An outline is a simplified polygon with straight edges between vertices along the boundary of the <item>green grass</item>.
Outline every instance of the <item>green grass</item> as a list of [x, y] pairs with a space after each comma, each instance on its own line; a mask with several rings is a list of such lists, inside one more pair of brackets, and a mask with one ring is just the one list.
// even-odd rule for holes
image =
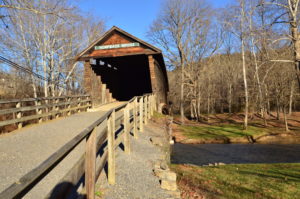
[[154, 111], [153, 118], [156, 119], [161, 119], [166, 117], [166, 115], [164, 115], [158, 112]]
[[220, 138], [226, 138], [230, 139], [235, 138], [239, 138], [249, 136], [257, 137], [263, 135], [268, 134], [269, 130], [269, 129], [252, 126], [249, 126], [247, 130], [243, 130], [243, 126], [240, 124], [224, 124], [216, 126], [211, 125], [203, 126], [189, 126], [183, 125], [179, 128], [183, 131], [183, 135], [191, 139], [202, 139], [206, 140]]
[[100, 191], [96, 191], [95, 194], [96, 196], [100, 197], [104, 194]]
[[205, 195], [207, 199], [217, 198], [224, 199], [254, 199], [258, 198], [269, 199], [295, 199], [300, 197], [300, 163], [283, 163], [281, 164], [247, 164], [229, 165], [208, 167], [204, 167], [181, 165], [171, 165], [172, 169], [178, 174], [178, 178], [177, 178], [179, 186], [184, 189], [188, 186], [192, 190]]

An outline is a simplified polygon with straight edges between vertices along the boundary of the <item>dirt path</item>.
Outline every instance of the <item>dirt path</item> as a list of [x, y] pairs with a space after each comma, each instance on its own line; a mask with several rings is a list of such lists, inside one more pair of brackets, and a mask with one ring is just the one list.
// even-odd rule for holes
[[155, 126], [150, 124], [145, 127], [145, 132], [140, 134], [138, 140], [131, 138], [132, 153], [129, 155], [126, 154], [121, 150], [117, 152], [116, 165], [116, 184], [112, 186], [107, 185], [105, 176], [101, 176], [100, 181], [100, 190], [103, 190], [104, 194], [103, 198], [106, 199], [162, 199], [173, 198], [171, 192], [161, 189], [159, 181], [157, 177], [153, 175], [152, 169], [155, 161], [162, 158], [163, 153], [158, 147], [153, 145], [150, 141], [150, 137], [155, 136], [161, 135], [164, 133], [163, 130]]
[[[71, 116], [50, 121], [41, 124], [33, 125], [0, 137], [0, 192], [6, 188], [25, 174], [34, 168], [45, 160], [62, 146], [74, 137], [104, 114], [109, 109], [120, 105], [125, 102], [116, 102], [114, 103], [105, 105], [94, 112], [88, 112], [76, 114]], [[49, 193], [50, 189], [54, 187], [57, 183], [81, 156], [84, 151], [85, 140], [73, 151], [35, 187], [23, 198], [30, 198], [35, 199], [42, 198]]]

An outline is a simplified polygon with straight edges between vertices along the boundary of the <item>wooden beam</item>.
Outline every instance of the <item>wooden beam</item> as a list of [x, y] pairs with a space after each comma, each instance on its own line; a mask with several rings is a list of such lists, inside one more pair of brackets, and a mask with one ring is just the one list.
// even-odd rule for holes
[[114, 148], [115, 136], [115, 112], [113, 109], [113, 111], [108, 119], [108, 126], [107, 124], [108, 129], [108, 133], [107, 137], [108, 141], [108, 183], [112, 185], [116, 184], [115, 183], [115, 152]]
[[144, 122], [143, 115], [144, 115], [143, 112], [144, 108], [143, 101], [143, 97], [140, 97], [139, 102], [139, 130], [140, 132], [144, 132], [144, 131], [143, 120]]
[[147, 96], [145, 96], [144, 99], [144, 124], [147, 125], [148, 123], [148, 103]]
[[130, 154], [131, 150], [130, 145], [130, 139], [129, 122], [129, 103], [124, 109], [124, 124], [123, 122], [124, 128], [124, 144], [125, 152], [126, 154]]
[[[22, 112], [17, 112], [17, 119], [21, 119], [22, 115]], [[18, 123], [18, 129], [22, 128], [22, 122], [18, 122], [17, 125]], [[19, 102], [16, 104], [16, 108], [20, 108], [21, 106], [21, 102]]]
[[87, 199], [94, 199], [95, 197], [95, 185], [96, 161], [96, 135], [97, 127], [95, 127], [87, 139], [86, 147], [85, 160], [85, 187], [86, 191]]
[[134, 98], [136, 99], [132, 102], [133, 106], [133, 125], [134, 123], [133, 130], [133, 134], [135, 139], [138, 139], [138, 135], [137, 126], [138, 125], [137, 120], [137, 111], [138, 113], [137, 108], [138, 108], [137, 105], [137, 98]]

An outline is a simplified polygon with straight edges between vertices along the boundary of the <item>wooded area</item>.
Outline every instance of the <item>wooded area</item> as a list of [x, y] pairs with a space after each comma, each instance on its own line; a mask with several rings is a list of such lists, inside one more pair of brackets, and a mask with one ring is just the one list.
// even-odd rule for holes
[[[280, 112], [286, 115], [300, 110], [299, 96], [300, 86], [300, 46], [298, 10], [299, 6], [299, 0], [236, 0], [226, 7], [215, 9], [206, 0], [169, 0], [164, 3], [160, 12], [148, 30], [148, 38], [152, 43], [161, 47], [164, 52], [170, 70], [169, 74], [170, 86], [169, 98], [174, 112], [180, 112], [182, 120], [187, 117], [198, 120], [207, 119], [204, 114], [244, 112], [244, 125], [247, 129], [248, 117], [256, 113], [264, 120], [275, 111], [279, 119]], [[82, 67], [74, 61], [74, 56], [85, 46], [102, 33], [105, 28], [105, 22], [101, 19], [96, 19], [92, 16], [81, 12], [77, 7], [73, 6], [66, 0], [61, 1], [57, 0], [53, 1], [41, 0], [19, 1], [1, 0], [0, 7], [1, 20], [0, 53], [7, 58], [19, 64], [30, 71], [31, 75], [9, 67], [1, 61], [0, 86], [7, 88], [1, 90], [1, 98], [42, 97], [59, 96], [63, 94], [78, 93], [82, 92]], [[37, 73], [43, 78], [36, 78]]]
[[82, 93], [83, 69], [82, 64], [75, 61], [75, 56], [94, 39], [103, 33], [105, 26], [104, 20], [94, 17], [90, 14], [84, 13], [78, 8], [66, 0], [28, 0], [24, 1], [18, 0], [0, 0], [0, 54], [23, 68], [9, 66], [1, 59], [0, 64], [1, 68], [0, 77], [2, 81], [0, 86], [6, 89], [1, 89], [1, 98], [44, 97], [50, 97]]
[[244, 112], [244, 128], [247, 129], [249, 117], [255, 114], [262, 118], [266, 123], [266, 119], [274, 110], [279, 120], [280, 112], [285, 116], [300, 109], [299, 97], [300, 85], [300, 39], [298, 31], [299, 27], [299, 0], [235, 0], [232, 4], [220, 9], [213, 9], [209, 2], [204, 0], [169, 0], [164, 5], [159, 15], [149, 29], [148, 35], [152, 42], [164, 49], [170, 71], [169, 76], [170, 85], [169, 100], [171, 101], [174, 113], [180, 113], [182, 122], [186, 116], [198, 120], [208, 119], [206, 114], [219, 113], [231, 113]]

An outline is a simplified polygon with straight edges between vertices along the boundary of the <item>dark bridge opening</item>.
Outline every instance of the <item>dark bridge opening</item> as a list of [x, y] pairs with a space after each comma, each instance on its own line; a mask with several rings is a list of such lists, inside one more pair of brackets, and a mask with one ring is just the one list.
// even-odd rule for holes
[[106, 58], [100, 58], [96, 60], [97, 65], [93, 65], [93, 69], [97, 75], [100, 75], [102, 83], [106, 84], [112, 94], [113, 98], [120, 101], [124, 101], [129, 100], [133, 97], [142, 95], [146, 93], [152, 93], [151, 84], [149, 67], [148, 56], [146, 55], [135, 55], [133, 56], [126, 56]]

